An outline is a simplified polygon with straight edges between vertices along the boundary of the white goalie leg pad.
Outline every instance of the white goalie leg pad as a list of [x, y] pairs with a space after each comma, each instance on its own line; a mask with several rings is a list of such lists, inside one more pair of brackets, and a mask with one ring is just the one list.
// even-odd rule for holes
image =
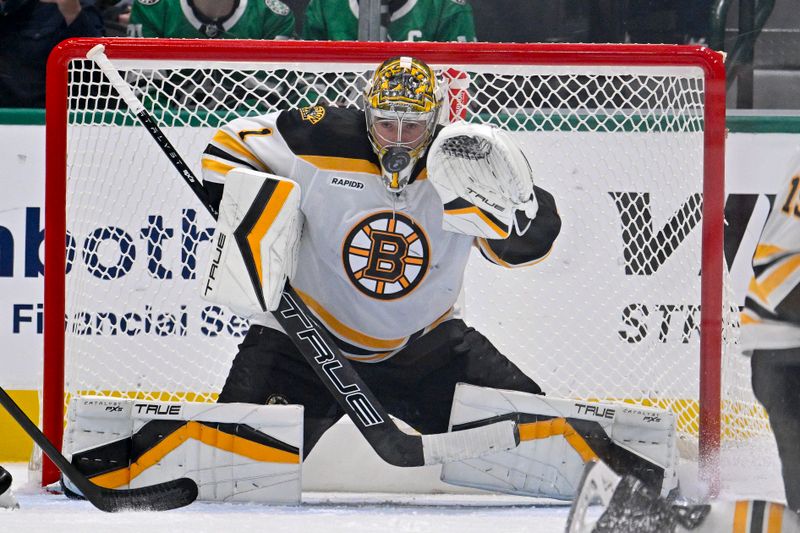
[[[198, 500], [295, 504], [300, 502], [302, 454], [303, 407], [295, 405], [274, 405], [262, 406], [241, 403], [221, 404], [181, 402], [155, 402], [86, 396], [74, 398], [70, 401], [64, 441], [64, 453], [92, 482], [107, 488], [137, 488], [188, 476], [198, 484]], [[67, 489], [80, 494], [76, 487], [64, 479]]]
[[585, 464], [589, 460], [600, 459], [608, 463], [620, 474], [634, 474], [666, 494], [676, 486], [677, 448], [674, 416], [667, 411], [618, 403], [598, 403], [568, 400], [524, 393], [460, 384], [456, 387], [450, 421], [450, 431], [474, 427], [506, 418], [517, 420], [521, 444], [515, 449], [443, 465], [441, 480], [453, 484], [512, 494], [570, 500], [575, 496]]
[[201, 296], [209, 301], [227, 306], [242, 316], [248, 318], [277, 309], [286, 279], [294, 276], [303, 221], [300, 205], [301, 190], [298, 184], [290, 179], [247, 169], [234, 169], [227, 173], [210, 258], [201, 287]]
[[[443, 229], [450, 231], [491, 239], [506, 239], [511, 233], [512, 228], [520, 223], [515, 211], [524, 211], [527, 220], [533, 220], [539, 207], [534, 192], [534, 182], [531, 168], [522, 150], [509, 133], [492, 125], [457, 122], [442, 129], [430, 147], [427, 162], [429, 180], [436, 190], [443, 204]], [[526, 229], [517, 227], [520, 234]]]

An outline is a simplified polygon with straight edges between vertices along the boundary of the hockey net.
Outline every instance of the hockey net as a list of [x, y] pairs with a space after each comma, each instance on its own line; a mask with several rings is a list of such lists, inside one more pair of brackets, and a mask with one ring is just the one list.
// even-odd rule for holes
[[[613, 400], [674, 410], [687, 456], [697, 444], [711, 458], [721, 440], [738, 441], [766, 431], [766, 422], [749, 390], [748, 362], [735, 353], [736, 309], [723, 281], [723, 181], [724, 83], [720, 57], [706, 49], [683, 47], [532, 45], [366, 44], [156, 41], [152, 40], [107, 40], [106, 52], [186, 161], [199, 176], [199, 156], [217, 127], [233, 118], [322, 102], [361, 107], [361, 92], [371, 68], [385, 58], [403, 53], [427, 59], [447, 83], [449, 118], [495, 124], [514, 132], [527, 151], [538, 184], [554, 194], [564, 225], [550, 257], [532, 268], [505, 270], [473, 257], [465, 281], [467, 319], [554, 397]], [[198, 271], [203, 268], [214, 223], [144, 129], [137, 122], [85, 54], [96, 41], [74, 41], [60, 47], [50, 65], [47, 120], [47, 202], [44, 426], [51, 439], [60, 442], [65, 402], [74, 394], [92, 394], [166, 400], [215, 401], [247, 324], [238, 317], [199, 298]]]

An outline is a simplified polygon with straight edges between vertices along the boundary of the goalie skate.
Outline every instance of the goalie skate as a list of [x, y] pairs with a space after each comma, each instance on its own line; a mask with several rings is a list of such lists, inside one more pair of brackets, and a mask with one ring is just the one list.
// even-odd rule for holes
[[591, 504], [601, 504], [604, 508], [608, 506], [622, 477], [616, 475], [606, 464], [595, 461], [591, 461], [586, 464], [579, 486], [578, 492], [573, 502], [567, 522], [566, 533], [589, 533], [594, 531], [595, 521], [586, 522], [586, 513]]
[[[674, 531], [679, 521], [677, 514], [672, 510], [670, 505], [653, 490], [631, 475], [621, 477], [616, 474], [606, 465], [600, 462], [591, 462], [586, 465], [579, 489], [568, 518], [566, 532], [571, 533], [670, 533]], [[605, 508], [597, 521], [587, 520], [586, 514], [588, 507], [593, 503], [599, 503]], [[697, 520], [690, 520], [695, 526]]]

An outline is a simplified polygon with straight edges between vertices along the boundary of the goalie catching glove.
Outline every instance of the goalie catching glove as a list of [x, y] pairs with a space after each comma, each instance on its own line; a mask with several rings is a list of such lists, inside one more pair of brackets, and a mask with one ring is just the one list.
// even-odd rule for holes
[[443, 128], [432, 144], [427, 159], [428, 177], [438, 194], [444, 206], [443, 229], [489, 239], [506, 239], [511, 233], [513, 227], [519, 235], [526, 231], [538, 209], [531, 167], [521, 149], [505, 130], [489, 125], [460, 122]]

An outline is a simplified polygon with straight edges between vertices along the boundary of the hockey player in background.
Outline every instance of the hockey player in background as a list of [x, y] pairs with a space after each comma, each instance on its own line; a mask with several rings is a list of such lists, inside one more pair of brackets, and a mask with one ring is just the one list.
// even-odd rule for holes
[[219, 396], [219, 402], [304, 405], [303, 456], [307, 456], [327, 429], [346, 413], [270, 312], [277, 309], [286, 278], [386, 410], [424, 435], [479, 426], [497, 419], [514, 421], [521, 444], [504, 452], [444, 464], [441, 478], [449, 483], [525, 495], [572, 499], [586, 460], [600, 456], [625, 472], [641, 472], [652, 486], [668, 491], [675, 487], [675, 425], [671, 413], [632, 406], [580, 402], [543, 396], [540, 386], [462, 319], [462, 280], [473, 248], [492, 263], [505, 267], [531, 266], [547, 257], [562, 226], [552, 194], [534, 184], [533, 171], [519, 143], [507, 132], [494, 126], [461, 122], [439, 126], [443, 89], [431, 68], [416, 57], [395, 57], [378, 66], [364, 94], [364, 109], [316, 106], [236, 119], [219, 129], [204, 152], [202, 162], [204, 185], [213, 204], [220, 206], [212, 260], [203, 285], [204, 297], [249, 318], [251, 323]]
[[741, 315], [742, 335], [741, 343], [746, 354], [751, 354], [752, 382], [755, 397], [765, 406], [778, 446], [788, 507], [800, 513], [800, 414], [797, 409], [800, 399], [800, 153], [798, 153], [786, 178], [778, 192], [753, 257], [754, 276], [749, 285], [744, 309]]
[[[719, 501], [699, 506], [672, 506], [632, 476], [619, 477], [602, 463], [592, 463], [587, 466], [579, 493], [575, 500], [567, 529], [568, 533], [658, 533], [691, 531], [708, 533], [745, 531], [771, 533], [800, 533], [800, 433], [800, 415], [797, 410], [800, 399], [800, 154], [798, 154], [777, 194], [753, 257], [754, 276], [750, 283], [741, 318], [741, 343], [744, 353], [751, 357], [753, 391], [766, 410], [777, 442], [782, 469], [787, 504], [762, 501]], [[586, 505], [598, 499], [606, 508], [596, 523], [585, 523]]]
[[[476, 41], [475, 29], [472, 8], [467, 0], [391, 0], [382, 19], [382, 40], [395, 41], [447, 41], [470, 42]], [[348, 0], [311, 0], [306, 9], [302, 33], [303, 39], [316, 40], [358, 40], [359, 12], [358, 3]]]
[[289, 7], [280, 0], [193, 0], [189, 1], [169, 0], [135, 0], [131, 10], [127, 31], [128, 37], [190, 38], [289, 39], [295, 35], [295, 18]]

